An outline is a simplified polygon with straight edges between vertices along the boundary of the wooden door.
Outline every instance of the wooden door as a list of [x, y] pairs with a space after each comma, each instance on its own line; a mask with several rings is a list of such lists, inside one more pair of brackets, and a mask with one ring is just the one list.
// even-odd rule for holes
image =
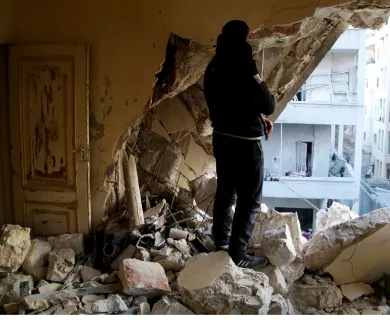
[[11, 161], [13, 169], [13, 194], [14, 222], [31, 228], [34, 235], [44, 236], [78, 232], [88, 233], [90, 225], [89, 159], [88, 154], [89, 147], [88, 98], [88, 48], [83, 45], [59, 45], [57, 46], [11, 46], [9, 53], [9, 69], [11, 152]]

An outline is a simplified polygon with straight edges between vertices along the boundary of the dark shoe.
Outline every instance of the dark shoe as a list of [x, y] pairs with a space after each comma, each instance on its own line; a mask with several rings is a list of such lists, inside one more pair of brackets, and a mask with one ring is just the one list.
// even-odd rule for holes
[[237, 267], [252, 269], [256, 268], [256, 269], [265, 267], [268, 263], [268, 259], [263, 257], [256, 257], [246, 254], [243, 258], [237, 261], [234, 261]]
[[229, 245], [224, 245], [226, 246], [218, 246], [216, 247], [216, 251], [224, 251], [228, 252], [229, 250]]

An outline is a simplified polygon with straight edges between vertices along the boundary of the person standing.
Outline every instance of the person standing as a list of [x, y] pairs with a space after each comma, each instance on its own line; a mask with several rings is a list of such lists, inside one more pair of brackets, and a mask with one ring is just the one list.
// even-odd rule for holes
[[[260, 210], [264, 170], [264, 162], [261, 138], [273, 132], [273, 123], [264, 117], [272, 114], [275, 109], [275, 99], [260, 76], [255, 61], [252, 57], [252, 49], [247, 40], [249, 32], [249, 27], [244, 21], [234, 20], [227, 23], [223, 28], [217, 40], [216, 53], [206, 70], [204, 78], [204, 92], [213, 128], [213, 147], [216, 160], [217, 182], [217, 189], [213, 215], [213, 232], [217, 249], [227, 251], [237, 266], [245, 268], [264, 267], [268, 262], [266, 258], [257, 258], [247, 254], [248, 244], [252, 234], [257, 214]], [[233, 214], [233, 205], [237, 205]]]

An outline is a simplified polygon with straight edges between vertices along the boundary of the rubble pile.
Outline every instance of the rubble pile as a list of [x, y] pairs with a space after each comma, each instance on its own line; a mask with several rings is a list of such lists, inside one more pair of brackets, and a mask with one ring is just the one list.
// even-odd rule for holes
[[165, 200], [144, 193], [143, 198], [144, 223], [131, 229], [127, 228], [128, 214], [126, 210], [106, 221], [102, 227], [97, 229], [93, 239], [84, 238], [83, 234], [69, 234], [53, 237], [30, 239], [30, 229], [12, 225], [4, 226], [0, 234], [0, 314], [37, 314], [54, 315], [103, 314], [176, 315], [211, 314], [255, 314], [268, 315], [321, 314], [386, 314], [390, 312], [386, 297], [389, 292], [390, 279], [386, 275], [390, 270], [389, 256], [386, 252], [386, 244], [389, 240], [390, 208], [380, 209], [364, 216], [358, 216], [342, 205], [335, 204], [326, 212], [321, 210], [321, 223], [309, 242], [302, 236], [297, 213], [280, 213], [263, 207], [258, 216], [250, 244], [250, 251], [257, 256], [267, 256], [271, 263], [259, 270], [243, 269], [236, 266], [225, 251], [216, 252], [211, 233], [211, 223], [205, 219], [195, 219], [169, 206]]

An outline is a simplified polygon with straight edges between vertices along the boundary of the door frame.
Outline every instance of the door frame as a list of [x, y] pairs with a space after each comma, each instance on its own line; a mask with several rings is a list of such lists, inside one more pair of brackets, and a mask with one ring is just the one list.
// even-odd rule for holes
[[0, 211], [0, 225], [9, 224], [13, 223], [12, 188], [12, 181], [10, 153], [10, 137], [8, 100], [8, 54], [7, 56], [8, 48], [7, 44], [0, 44]]

